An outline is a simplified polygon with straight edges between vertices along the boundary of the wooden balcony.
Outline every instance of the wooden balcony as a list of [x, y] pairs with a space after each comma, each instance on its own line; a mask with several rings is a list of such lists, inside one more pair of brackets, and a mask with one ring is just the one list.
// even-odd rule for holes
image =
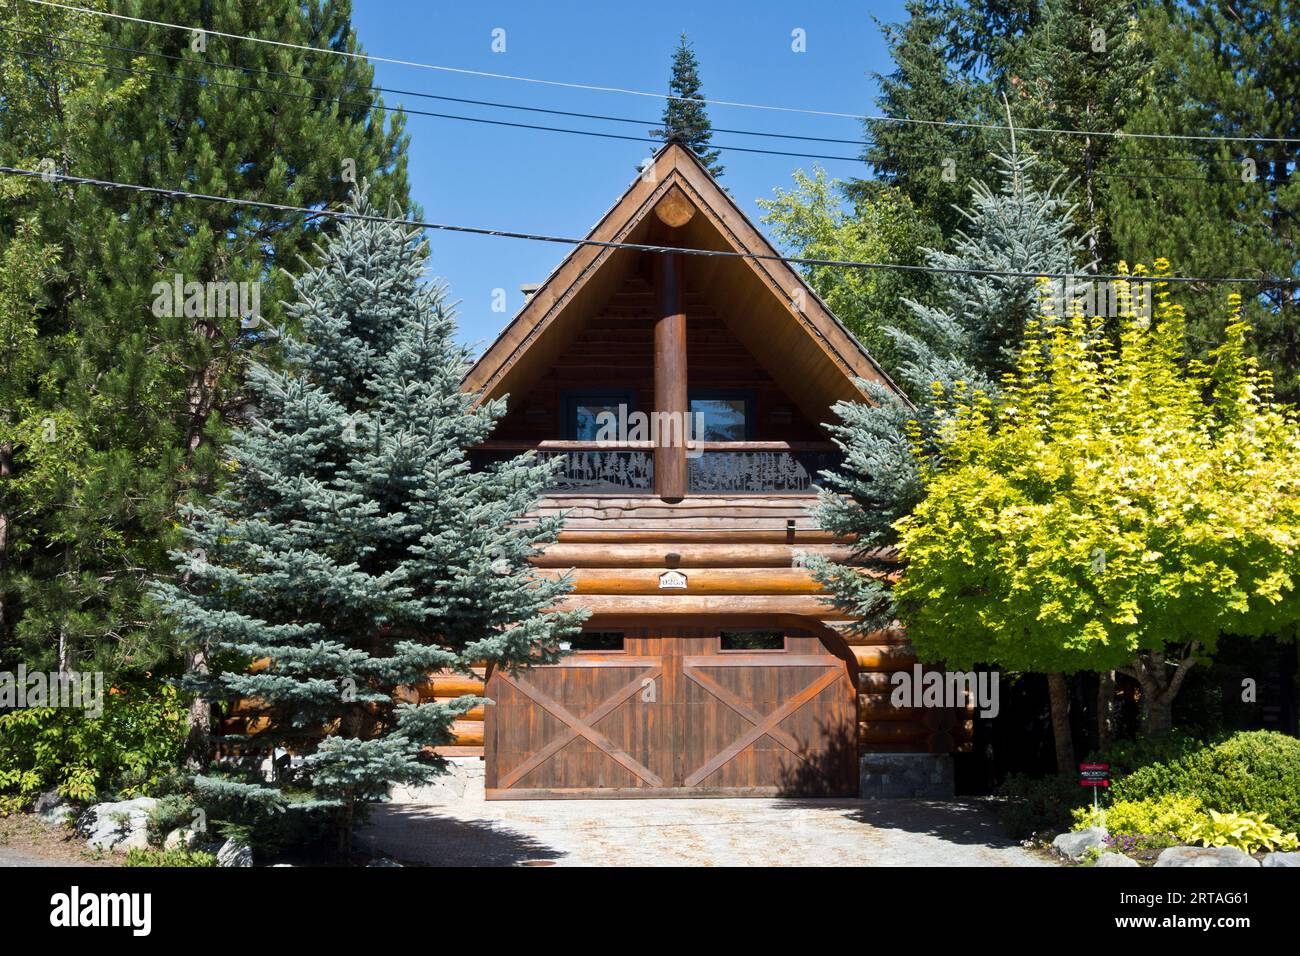
[[[701, 442], [687, 448], [687, 488], [689, 495], [814, 495], [820, 471], [838, 466], [843, 458], [838, 448], [830, 442], [749, 441], [745, 442]], [[612, 495], [655, 495], [655, 443], [650, 441], [616, 443], [566, 440], [526, 441], [489, 441], [475, 447], [471, 457], [477, 467], [531, 450], [543, 458], [562, 458], [564, 462], [548, 492], [555, 494]]]

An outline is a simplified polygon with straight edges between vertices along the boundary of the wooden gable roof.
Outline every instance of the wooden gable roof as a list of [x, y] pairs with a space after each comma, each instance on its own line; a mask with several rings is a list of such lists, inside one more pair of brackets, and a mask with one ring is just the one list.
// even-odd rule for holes
[[[866, 379], [898, 391], [887, 375], [792, 266], [776, 259], [685, 256], [688, 281], [705, 293], [741, 342], [812, 421], [825, 422], [835, 401], [866, 399], [855, 380]], [[625, 281], [645, 252], [594, 245], [579, 245], [562, 262], [470, 369], [463, 386], [485, 398], [526, 394], [592, 316]], [[654, 155], [651, 168], [637, 178], [587, 236], [599, 242], [656, 244], [656, 206], [690, 204], [695, 212], [678, 233], [676, 246], [768, 256], [779, 255], [688, 148], [671, 141]]]

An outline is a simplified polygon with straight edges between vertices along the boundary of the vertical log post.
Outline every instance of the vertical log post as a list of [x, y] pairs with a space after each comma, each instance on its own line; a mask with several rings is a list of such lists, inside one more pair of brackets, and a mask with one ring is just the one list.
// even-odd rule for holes
[[665, 500], [681, 500], [687, 493], [687, 469], [685, 430], [689, 413], [687, 382], [686, 321], [684, 312], [682, 288], [682, 255], [678, 253], [656, 253], [654, 269], [658, 312], [654, 335], [654, 373], [655, 407], [660, 425], [654, 455], [655, 492]]

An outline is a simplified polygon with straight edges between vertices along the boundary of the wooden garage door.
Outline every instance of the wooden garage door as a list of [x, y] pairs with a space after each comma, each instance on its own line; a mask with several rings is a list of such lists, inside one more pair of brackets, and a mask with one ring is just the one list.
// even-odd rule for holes
[[583, 651], [558, 664], [513, 674], [495, 673], [488, 683], [485, 740], [487, 797], [491, 799], [559, 797], [795, 795], [850, 795], [857, 790], [856, 699], [845, 663], [827, 651], [818, 637], [800, 632], [622, 629], [622, 651]]

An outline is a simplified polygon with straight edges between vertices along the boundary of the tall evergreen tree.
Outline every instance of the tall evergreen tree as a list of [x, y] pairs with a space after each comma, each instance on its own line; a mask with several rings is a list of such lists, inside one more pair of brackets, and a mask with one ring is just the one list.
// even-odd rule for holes
[[[230, 480], [209, 505], [187, 508], [186, 552], [176, 554], [185, 582], [160, 587], [159, 598], [192, 638], [229, 664], [214, 675], [191, 674], [195, 688], [214, 698], [255, 700], [268, 711], [270, 727], [241, 742], [244, 754], [273, 754], [278, 746], [306, 755], [299, 770], [288, 770], [271, 783], [216, 774], [198, 778], [201, 793], [276, 804], [287, 789], [309, 787], [313, 806], [336, 806], [340, 849], [346, 854], [357, 808], [384, 796], [389, 785], [423, 783], [440, 768], [421, 748], [451, 742], [450, 722], [483, 699], [397, 705], [394, 695], [441, 667], [468, 673], [479, 662], [509, 668], [559, 659], [560, 641], [585, 615], [546, 610], [571, 587], [566, 579], [540, 578], [527, 561], [539, 545], [555, 541], [560, 519], [521, 523], [554, 470], [527, 454], [482, 471], [471, 471], [465, 450], [485, 438], [505, 411], [504, 399], [476, 404], [459, 386], [471, 356], [454, 339], [456, 325], [439, 288], [421, 285], [427, 250], [401, 225], [349, 220], [320, 254], [321, 264], [297, 278], [290, 318], [302, 332], [285, 340], [286, 370], [253, 364], [249, 386], [259, 408], [253, 423], [235, 432], [225, 451]], [[354, 211], [367, 216], [372, 209], [361, 198]], [[267, 665], [252, 673], [246, 665], [260, 657]]]
[[[1072, 222], [1074, 207], [1055, 190], [1040, 191], [1033, 182], [1034, 157], [1013, 150], [1010, 156], [1000, 158], [1003, 179], [998, 191], [977, 182], [952, 252], [929, 251], [927, 264], [947, 270], [937, 276], [934, 304], [906, 301], [909, 322], [887, 330], [903, 357], [896, 370], [899, 383], [910, 395], [910, 403], [878, 384], [863, 382], [870, 403], [840, 403], [834, 408], [842, 422], [831, 429], [846, 455], [841, 469], [828, 473], [817, 513], [822, 527], [857, 539], [851, 561], [842, 564], [815, 557], [809, 560], [814, 574], [832, 595], [836, 606], [857, 620], [857, 628], [867, 632], [892, 625], [897, 613], [889, 578], [896, 565], [897, 522], [915, 508], [925, 494], [925, 473], [941, 460], [940, 429], [975, 392], [995, 397], [1001, 376], [1015, 365], [1015, 346], [1029, 321], [1038, 314], [1041, 292], [1034, 278], [983, 274], [980, 270], [1036, 274], [1074, 272], [1083, 249]], [[1057, 674], [1050, 679], [1058, 749], [1068, 745], [1064, 678]]]
[[[1106, 204], [1118, 246], [1131, 262], [1167, 257], [1188, 275], [1274, 275], [1284, 280], [1245, 290], [1243, 306], [1255, 331], [1251, 341], [1263, 368], [1273, 374], [1280, 400], [1300, 401], [1300, 285], [1295, 281], [1300, 260], [1300, 186], [1294, 174], [1295, 143], [1300, 137], [1300, 116], [1283, 104], [1300, 102], [1300, 47], [1293, 5], [1273, 0], [1249, 0], [1228, 5], [1197, 2], [1147, 12], [1142, 26], [1159, 55], [1157, 71], [1130, 129], [1154, 135], [1240, 137], [1239, 141], [1127, 139], [1116, 146], [1114, 162], [1122, 172], [1142, 175], [1107, 180]], [[1221, 288], [1209, 284], [1185, 289], [1192, 353], [1203, 360], [1222, 334]], [[1157, 163], [1139, 159], [1159, 155]]]
[[[906, 22], [879, 26], [896, 67], [889, 75], [874, 74], [880, 89], [875, 110], [881, 117], [864, 120], [867, 143], [862, 155], [878, 177], [903, 192], [922, 215], [937, 224], [946, 239], [962, 224], [959, 209], [973, 182], [990, 178], [989, 152], [994, 143], [1001, 143], [998, 132], [972, 127], [933, 125], [939, 123], [1000, 123], [991, 86], [977, 76], [962, 73], [950, 60], [952, 13], [950, 0], [908, 0]], [[849, 183], [849, 194], [859, 199], [875, 187], [869, 179]], [[923, 122], [898, 122], [907, 119]]]
[[719, 150], [711, 148], [712, 128], [703, 99], [702, 86], [698, 70], [698, 61], [686, 34], [682, 33], [674, 53], [669, 86], [669, 96], [666, 102], [660, 128], [651, 131], [651, 135], [667, 140], [677, 140], [696, 154], [715, 178], [721, 177], [725, 167], [719, 164]]
[[[12, 558], [1, 573], [7, 608], [0, 653], [44, 668], [58, 664], [115, 672], [167, 668], [176, 649], [145, 595], [150, 578], [168, 565], [166, 549], [174, 543], [178, 501], [210, 491], [221, 472], [215, 449], [225, 421], [245, 404], [238, 384], [247, 358], [264, 350], [264, 335], [240, 315], [155, 311], [158, 282], [259, 282], [263, 320], [278, 323], [286, 288], [281, 267], [297, 262], [332, 225], [224, 205], [37, 181], [0, 199], [0, 246], [13, 241], [18, 221], [30, 223], [32, 241], [55, 249], [55, 261], [34, 322], [47, 373], [26, 388], [49, 440], [12, 442], [10, 475], [1, 476]], [[366, 61], [180, 32], [22, 3], [0, 7], [6, 53], [0, 59], [0, 160], [18, 167], [318, 208], [346, 197], [345, 171], [371, 178], [377, 200], [407, 203], [402, 115], [385, 119]], [[358, 48], [346, 2], [273, 0], [257, 4], [164, 0], [147, 8], [149, 18], [354, 53]], [[63, 466], [48, 482], [32, 480], [55, 459]]]

